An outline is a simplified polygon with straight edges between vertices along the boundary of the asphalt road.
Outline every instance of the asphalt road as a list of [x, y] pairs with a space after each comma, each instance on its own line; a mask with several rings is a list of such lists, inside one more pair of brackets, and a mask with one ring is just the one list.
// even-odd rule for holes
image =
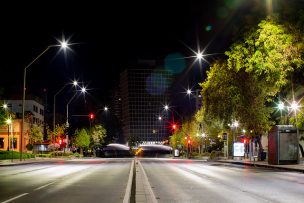
[[47, 162], [13, 166], [0, 167], [0, 203], [16, 202], [25, 203], [41, 202], [46, 203], [50, 202], [55, 203], [73, 203], [84, 202], [88, 203], [93, 202], [123, 202], [125, 195], [131, 167], [132, 159], [87, 159], [87, 160]]
[[[153, 159], [144, 158], [136, 160], [136, 174], [143, 169], [145, 178], [141, 178], [143, 184], [136, 187], [151, 187], [143, 190], [136, 188], [136, 191], [148, 191], [155, 201], [152, 202], [212, 202], [244, 202], [248, 203], [255, 202], [304, 202], [304, 174], [295, 172], [229, 164], [225, 163], [209, 162], [190, 160], [166, 159]], [[83, 159], [85, 160], [62, 161], [43, 162], [21, 165], [0, 167], [0, 203], [17, 202], [39, 202], [66, 203], [95, 202], [120, 203], [125, 199], [129, 180], [130, 171], [132, 167], [132, 159]]]
[[293, 202], [304, 202], [304, 173], [290, 172], [279, 170], [258, 168], [221, 163], [213, 163], [190, 160], [140, 159], [141, 164], [143, 167], [155, 197], [158, 202], [208, 202], [244, 202], [248, 203], [255, 202]]

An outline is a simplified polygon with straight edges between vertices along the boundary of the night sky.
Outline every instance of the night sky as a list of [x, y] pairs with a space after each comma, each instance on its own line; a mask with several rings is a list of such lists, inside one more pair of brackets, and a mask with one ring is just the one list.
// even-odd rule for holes
[[[3, 90], [4, 95], [22, 95], [23, 68], [49, 45], [57, 43], [56, 39], [61, 39], [63, 35], [71, 43], [75, 43], [67, 54], [57, 53], [58, 48], [51, 48], [35, 63], [27, 71], [27, 91], [38, 95], [45, 91], [50, 105], [54, 94], [66, 83], [75, 78], [85, 83], [90, 90], [90, 94], [86, 97], [86, 101], [92, 100], [97, 105], [104, 105], [109, 100], [111, 92], [119, 83], [119, 75], [123, 69], [135, 67], [138, 59], [148, 59], [162, 61], [170, 54], [178, 53], [186, 57], [194, 54], [188, 47], [196, 51], [198, 45], [208, 53], [217, 53], [207, 59], [210, 63], [228, 48], [234, 37], [242, 30], [245, 23], [253, 23], [258, 19], [265, 16], [267, 12], [266, 0], [203, 0], [199, 1], [142, 1], [138, 2], [128, 1], [119, 2], [93, 1], [70, 2], [62, 1], [45, 1], [35, 4], [30, 1], [21, 4], [16, 2], [1, 5], [1, 77], [0, 86]], [[204, 62], [200, 68], [197, 63], [190, 67], [194, 59], [187, 58], [185, 70], [177, 77], [180, 81], [179, 87], [192, 87], [204, 80], [209, 64]], [[277, 2], [284, 0], [273, 0], [274, 9]]]

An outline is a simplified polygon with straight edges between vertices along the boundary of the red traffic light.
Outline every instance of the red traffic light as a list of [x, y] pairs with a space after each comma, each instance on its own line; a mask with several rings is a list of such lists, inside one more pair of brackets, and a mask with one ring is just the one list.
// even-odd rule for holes
[[94, 115], [95, 114], [91, 113], [90, 112], [89, 117], [91, 120], [94, 119]]
[[176, 129], [176, 124], [173, 124], [172, 127], [172, 129]]

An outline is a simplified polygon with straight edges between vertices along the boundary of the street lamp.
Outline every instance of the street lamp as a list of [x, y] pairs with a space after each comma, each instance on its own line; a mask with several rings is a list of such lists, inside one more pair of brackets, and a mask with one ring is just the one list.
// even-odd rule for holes
[[3, 108], [8, 114], [8, 119], [5, 121], [8, 126], [8, 142], [7, 151], [11, 150], [9, 148], [9, 133], [10, 135], [9, 131], [10, 125], [12, 122], [12, 120], [11, 115], [8, 108], [13, 106], [10, 104], [4, 103], [2, 107], [3, 107]]
[[65, 41], [60, 42], [60, 45], [51, 45], [47, 46], [45, 50], [44, 50], [32, 61], [24, 68], [23, 81], [23, 90], [22, 107], [22, 123], [21, 127], [20, 142], [20, 161], [22, 161], [23, 141], [24, 122], [25, 106], [25, 99], [26, 81], [26, 72], [29, 67], [36, 61], [45, 53], [51, 48], [56, 47], [63, 47], [61, 48], [66, 49], [68, 45], [69, 44]]
[[[77, 90], [76, 92], [71, 98], [68, 102], [66, 106], [66, 126], [69, 127], [68, 117], [69, 117], [68, 113], [69, 111], [69, 107], [68, 107], [71, 102], [75, 97], [78, 93]], [[82, 87], [80, 91], [82, 92], [80, 93], [86, 93], [86, 88], [84, 87]]]
[[[56, 109], [55, 111], [56, 107], [56, 97], [64, 88], [70, 84], [71, 83], [67, 83], [54, 95], [53, 106], [53, 131], [55, 131], [56, 122], [55, 121]], [[78, 83], [76, 80], [74, 81], [72, 82], [74, 83], [72, 83], [75, 88], [77, 87]]]
[[280, 110], [280, 122], [282, 123], [283, 122], [282, 119], [282, 111], [283, 111], [285, 107], [283, 102], [281, 100], [278, 105], [278, 109]]
[[[66, 127], [69, 127], [68, 117], [69, 117], [68, 113], [69, 111], [69, 107], [68, 107], [72, 100], [74, 99], [78, 92], [76, 90], [76, 92], [68, 102], [66, 106]], [[82, 94], [86, 93], [86, 88], [84, 87], [82, 87], [80, 91], [82, 92], [80, 93], [84, 93]], [[66, 135], [66, 143], [68, 149], [68, 138], [69, 140], [68, 136], [68, 132]]]
[[6, 121], [7, 126], [8, 130], [8, 140], [7, 145], [8, 143], [7, 150], [8, 152], [9, 150], [9, 144], [10, 130], [10, 125], [12, 124], [12, 120], [10, 116]]

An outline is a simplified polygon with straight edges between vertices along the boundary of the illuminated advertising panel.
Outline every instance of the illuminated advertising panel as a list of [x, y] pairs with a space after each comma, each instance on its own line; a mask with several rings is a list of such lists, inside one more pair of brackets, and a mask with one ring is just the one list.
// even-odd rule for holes
[[233, 156], [244, 156], [244, 143], [234, 143], [233, 146]]

